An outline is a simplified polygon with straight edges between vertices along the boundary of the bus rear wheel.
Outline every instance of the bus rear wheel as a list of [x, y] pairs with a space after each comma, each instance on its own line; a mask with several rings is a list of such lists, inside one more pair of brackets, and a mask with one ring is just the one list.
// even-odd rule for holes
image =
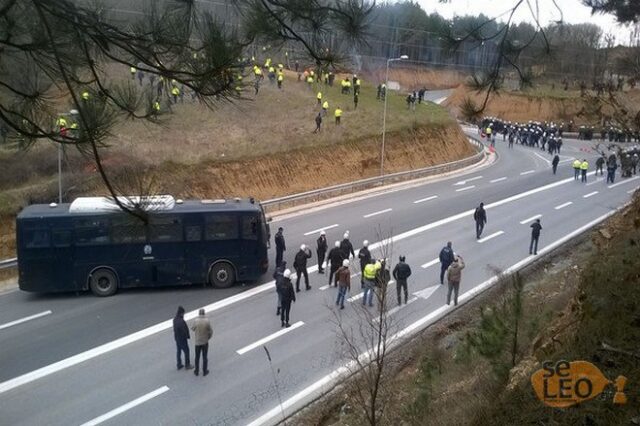
[[235, 282], [235, 273], [234, 269], [232, 265], [226, 262], [220, 262], [213, 265], [210, 270], [209, 275], [209, 281], [212, 286], [216, 288], [228, 288], [232, 286]]
[[90, 289], [97, 297], [105, 297], [113, 295], [117, 291], [118, 285], [117, 275], [112, 271], [103, 267], [93, 272], [90, 277]]

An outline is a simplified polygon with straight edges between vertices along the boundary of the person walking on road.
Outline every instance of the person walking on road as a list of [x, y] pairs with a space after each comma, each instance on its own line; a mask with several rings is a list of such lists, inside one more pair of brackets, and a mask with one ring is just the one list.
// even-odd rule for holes
[[350, 284], [351, 286], [350, 277], [349, 260], [344, 258], [342, 265], [338, 270], [336, 274], [338, 285], [338, 294], [336, 302], [336, 306], [340, 306], [340, 309], [344, 309], [344, 303], [346, 295], [350, 290]]
[[483, 202], [482, 201], [476, 209], [474, 213], [474, 218], [476, 225], [476, 238], [479, 239], [483, 231], [484, 227], [487, 222], [487, 218], [486, 213]]
[[552, 168], [554, 176], [556, 174], [558, 165], [560, 161], [559, 155], [556, 154], [553, 159], [552, 162]]
[[[190, 362], [190, 354], [188, 342], [190, 338], [189, 329], [184, 319], [185, 309], [179, 305], [176, 315], [173, 320], [173, 329], [177, 350], [177, 354], [176, 358], [177, 362], [177, 370], [184, 368], [188, 370], [193, 368]], [[184, 365], [182, 362], [182, 354], [184, 351]]]
[[283, 254], [286, 249], [285, 239], [283, 235], [283, 228], [279, 227], [277, 232], [275, 235], [274, 239], [276, 247], [276, 267], [281, 266], [283, 259]]
[[194, 375], [199, 376], [200, 358], [202, 355], [202, 368], [203, 376], [207, 376], [209, 374], [208, 365], [208, 343], [213, 334], [212, 328], [208, 318], [205, 315], [205, 309], [201, 308], [198, 316], [195, 320], [191, 330], [194, 331], [195, 347], [195, 366]]
[[317, 246], [318, 268], [318, 274], [324, 274], [324, 267], [323, 265], [325, 260], [325, 256], [328, 249], [328, 244], [326, 238], [326, 234], [324, 230], [320, 232], [320, 236], [317, 240]]
[[607, 163], [607, 184], [610, 183], [614, 183], [615, 179], [615, 175], [617, 168], [617, 161], [615, 155], [611, 155], [608, 160]]
[[449, 267], [447, 271], [448, 286], [447, 301], [447, 305], [450, 305], [452, 291], [454, 294], [454, 305], [457, 306], [458, 302], [459, 287], [461, 280], [461, 271], [465, 268], [465, 264], [461, 256], [456, 255], [453, 263]]
[[586, 159], [583, 159], [580, 166], [581, 174], [581, 181], [582, 183], [586, 183], [587, 181], [587, 173], [589, 165]]
[[322, 119], [322, 112], [318, 112], [318, 113], [315, 118], [316, 127], [313, 133], [317, 133], [321, 131]]
[[605, 158], [604, 153], [603, 155], [599, 157], [596, 161], [596, 167], [595, 176], [597, 176], [599, 171], [601, 176], [603, 176], [603, 169], [605, 161]]
[[344, 258], [347, 259], [351, 259], [356, 256], [355, 255], [354, 251], [353, 246], [349, 239], [349, 231], [346, 231], [343, 236], [343, 239], [340, 244], [340, 249], [342, 250]]
[[370, 263], [371, 259], [371, 254], [368, 248], [369, 243], [368, 240], [363, 240], [363, 247], [359, 251], [358, 256], [360, 264], [361, 284], [361, 288], [364, 288], [364, 269], [366, 265]]
[[574, 175], [574, 180], [579, 180], [580, 174], [581, 164], [580, 160], [576, 159], [575, 159], [573, 163]]
[[405, 261], [405, 256], [399, 256], [399, 262], [394, 268], [392, 274], [396, 281], [397, 287], [397, 297], [398, 305], [402, 305], [401, 296], [402, 291], [404, 291], [404, 300], [406, 305], [408, 301], [408, 285], [407, 281], [412, 272], [410, 267]]
[[540, 219], [536, 219], [536, 221], [530, 226], [532, 229], [530, 245], [529, 250], [529, 254], [537, 255], [538, 243], [540, 235], [540, 231], [542, 230], [542, 225], [541, 227]]
[[340, 248], [340, 242], [336, 241], [333, 248], [329, 251], [327, 258], [327, 262], [329, 263], [330, 274], [329, 272], [329, 281], [328, 283], [331, 287], [332, 277], [334, 280], [334, 285], [337, 286], [337, 276], [333, 276], [337, 271], [345, 258], [341, 249]]
[[443, 247], [439, 255], [439, 259], [441, 264], [440, 283], [442, 285], [444, 285], [444, 281], [445, 273], [454, 260], [454, 253], [452, 247], [452, 243], [447, 241], [447, 246]]
[[374, 290], [376, 286], [376, 279], [378, 271], [380, 270], [382, 266], [380, 262], [372, 259], [369, 264], [365, 266], [363, 274], [364, 278], [364, 284], [363, 305], [366, 305], [368, 303], [369, 306], [373, 306], [373, 298]]
[[282, 302], [281, 317], [281, 327], [290, 327], [289, 321], [290, 315], [291, 303], [296, 301], [296, 296], [290, 276], [291, 276], [291, 271], [287, 268], [283, 273], [283, 277], [282, 282], [278, 290], [280, 293], [280, 297]]
[[276, 315], [279, 316], [281, 311], [281, 300], [280, 293], [278, 290], [280, 285], [282, 281], [283, 274], [286, 267], [287, 262], [283, 261], [280, 266], [276, 267], [273, 276], [275, 282], [277, 298], [277, 311]]
[[296, 292], [300, 291], [299, 285], [301, 276], [303, 275], [305, 280], [306, 290], [310, 290], [311, 286], [309, 285], [309, 281], [307, 269], [307, 261], [312, 255], [311, 251], [307, 248], [305, 244], [302, 244], [298, 252], [295, 257], [293, 265], [297, 275], [296, 282]]

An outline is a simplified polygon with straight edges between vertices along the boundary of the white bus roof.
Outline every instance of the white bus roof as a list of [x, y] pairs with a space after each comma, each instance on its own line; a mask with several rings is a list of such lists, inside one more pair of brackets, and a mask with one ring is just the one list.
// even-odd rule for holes
[[[155, 211], [163, 211], [172, 210], [176, 203], [174, 197], [170, 195], [160, 195], [158, 196], [118, 196], [118, 201], [127, 207], [141, 206], [144, 210]], [[69, 213], [76, 213], [103, 212], [110, 211], [116, 211], [120, 210], [114, 199], [110, 197], [79, 197], [72, 202], [69, 207]]]

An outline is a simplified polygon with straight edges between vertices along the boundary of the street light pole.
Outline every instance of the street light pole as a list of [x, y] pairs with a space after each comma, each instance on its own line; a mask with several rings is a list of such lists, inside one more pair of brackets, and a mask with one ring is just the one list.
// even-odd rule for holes
[[408, 55], [403, 55], [398, 58], [389, 58], [386, 63], [385, 84], [384, 100], [383, 115], [383, 120], [382, 139], [381, 148], [380, 171], [380, 176], [384, 176], [384, 156], [385, 148], [386, 126], [387, 103], [388, 95], [388, 76], [390, 63], [396, 61], [404, 60], [408, 59]]

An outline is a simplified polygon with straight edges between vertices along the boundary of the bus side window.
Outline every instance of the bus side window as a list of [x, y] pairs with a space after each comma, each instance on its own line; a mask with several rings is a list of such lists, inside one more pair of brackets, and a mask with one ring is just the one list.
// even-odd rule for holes
[[207, 240], [228, 240], [237, 239], [239, 235], [237, 216], [231, 215], [213, 215], [206, 217], [206, 229], [205, 236]]
[[109, 244], [110, 240], [109, 231], [109, 222], [105, 219], [80, 219], [75, 222], [75, 237], [76, 245], [82, 246], [91, 245]]
[[185, 226], [185, 238], [187, 242], [201, 241], [202, 239], [202, 231], [201, 226], [193, 225], [187, 225], [189, 226]]
[[242, 218], [242, 238], [246, 240], [258, 240], [258, 218], [254, 217], [247, 216]]
[[182, 225], [178, 218], [166, 217], [152, 217], [150, 224], [150, 238], [151, 242], [178, 242], [182, 241]]
[[52, 245], [55, 247], [69, 247], [71, 244], [71, 230], [52, 230]]
[[50, 243], [50, 234], [49, 230], [45, 229], [34, 229], [30, 230], [26, 230], [24, 233], [25, 239], [25, 244], [26, 248], [44, 248], [49, 247]]

